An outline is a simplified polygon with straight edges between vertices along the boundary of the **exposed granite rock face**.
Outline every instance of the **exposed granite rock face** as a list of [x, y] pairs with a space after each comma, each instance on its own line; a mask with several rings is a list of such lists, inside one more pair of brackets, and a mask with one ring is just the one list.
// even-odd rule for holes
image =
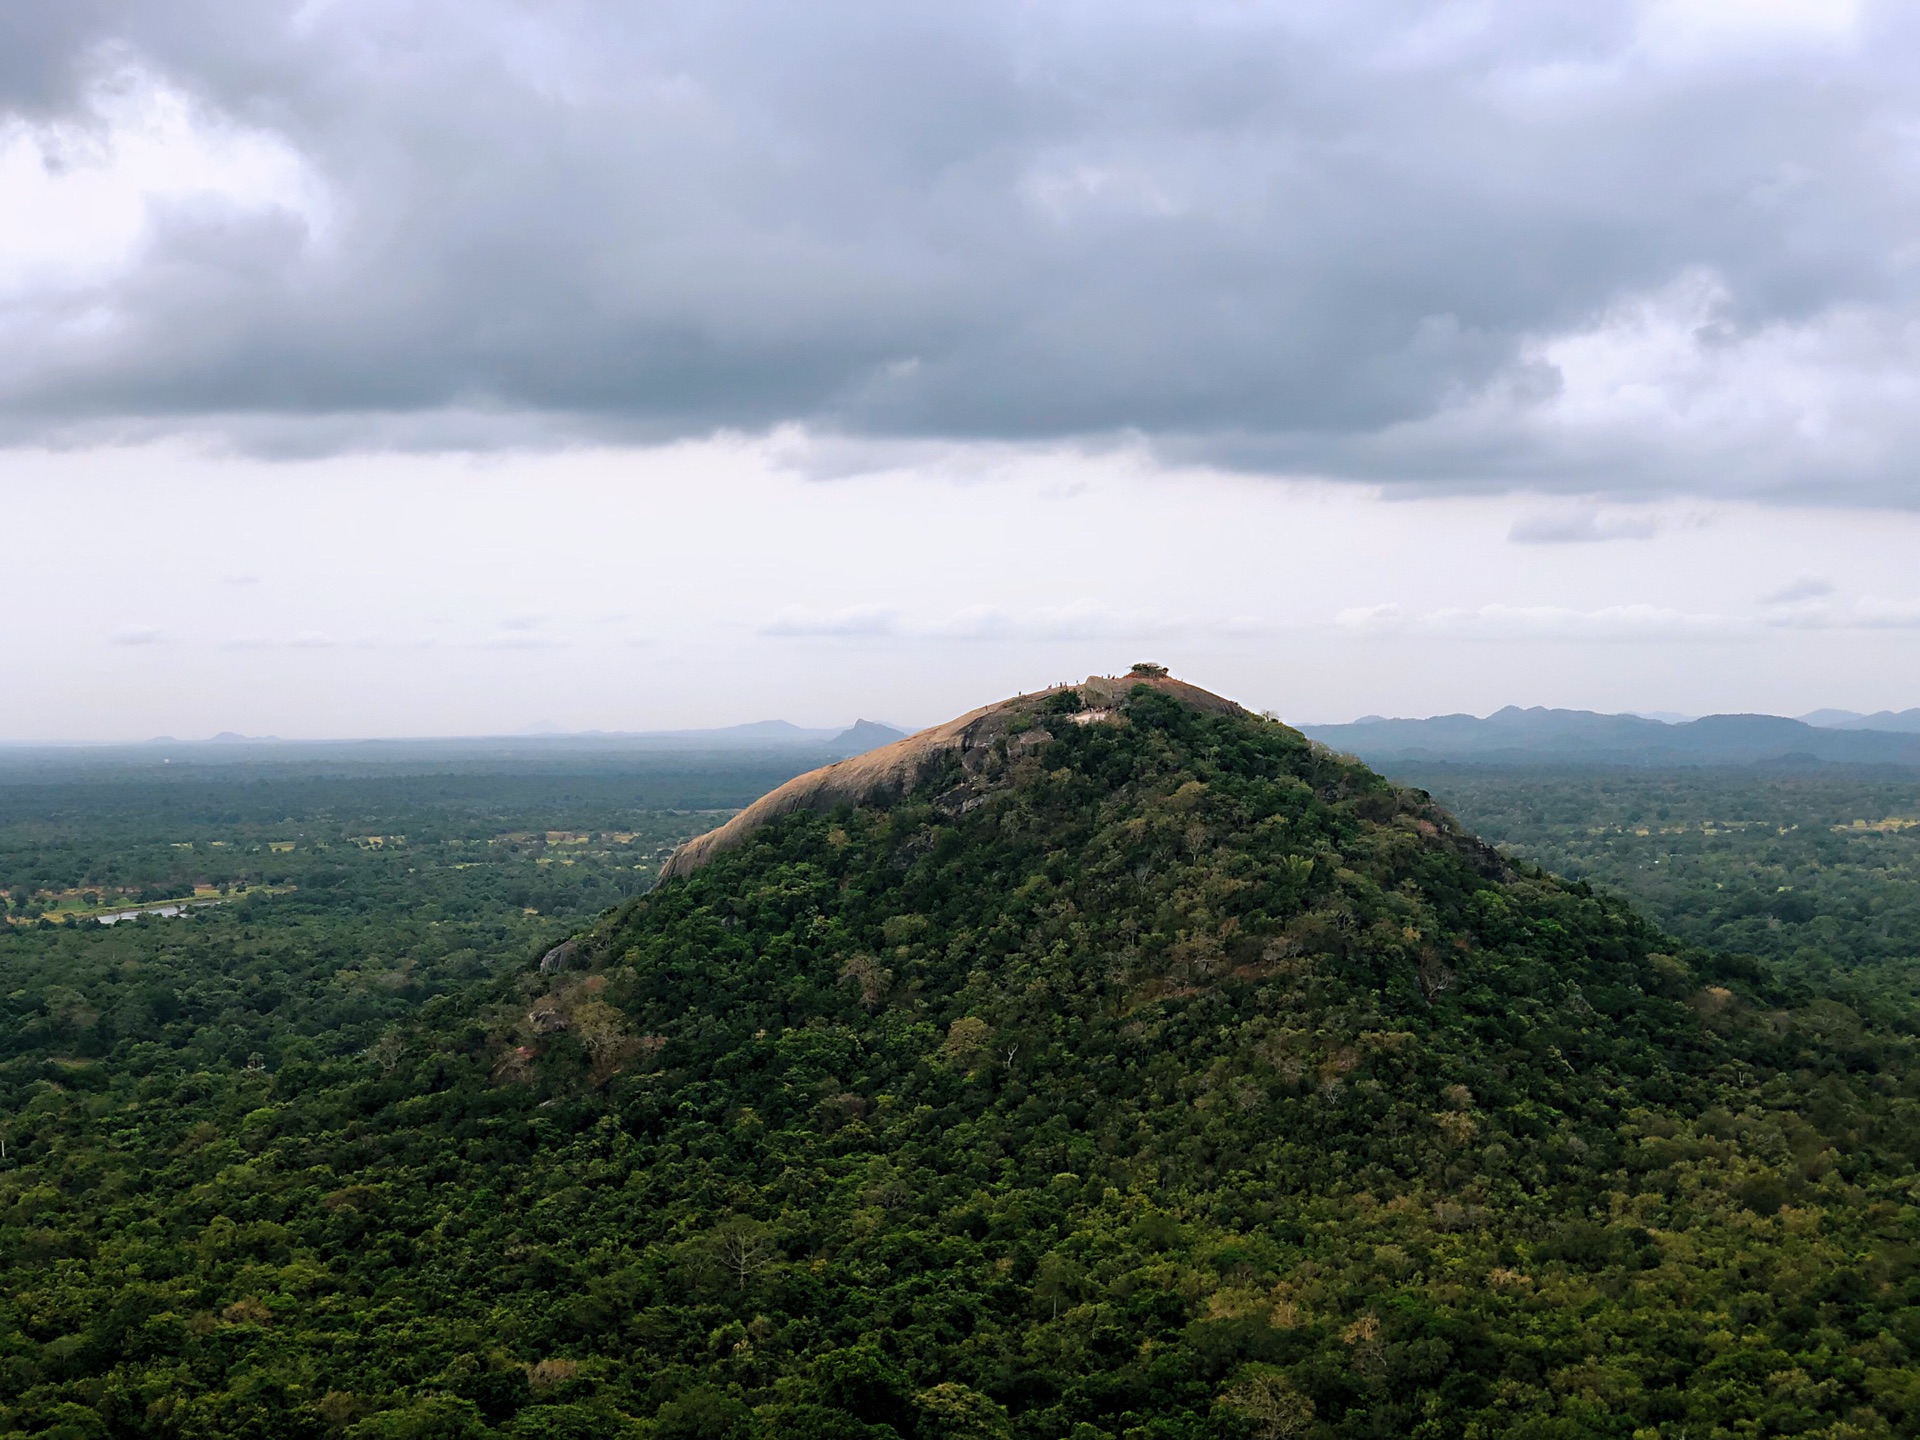
[[[1197, 708], [1218, 713], [1244, 713], [1236, 703], [1161, 673], [1133, 673], [1118, 677], [1094, 676], [1074, 686], [1060, 686], [998, 702], [869, 752], [802, 775], [766, 795], [715, 830], [679, 846], [660, 871], [659, 882], [691, 873], [719, 854], [740, 844], [759, 828], [797, 810], [825, 812], [841, 806], [897, 800], [956, 757], [969, 779], [982, 780], [1052, 738], [1042, 723], [1124, 723], [1126, 699], [1138, 685], [1169, 694]], [[1048, 702], [1068, 688], [1079, 693], [1084, 709], [1063, 714], [1053, 712]], [[957, 792], [941, 798], [955, 809], [966, 808], [966, 796]]]
[[580, 956], [580, 946], [577, 939], [569, 939], [547, 951], [539, 963], [539, 971], [543, 974], [555, 974], [583, 963]]

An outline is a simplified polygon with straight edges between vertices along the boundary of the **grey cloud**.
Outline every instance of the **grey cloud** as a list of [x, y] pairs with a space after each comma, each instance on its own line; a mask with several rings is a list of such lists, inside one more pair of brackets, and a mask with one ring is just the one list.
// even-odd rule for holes
[[1651, 517], [1627, 515], [1606, 515], [1595, 509], [1580, 509], [1571, 511], [1545, 512], [1519, 517], [1509, 531], [1509, 540], [1520, 545], [1592, 543], [1616, 540], [1649, 538], [1657, 532], [1656, 522]]
[[129, 625], [114, 629], [108, 636], [109, 643], [118, 646], [142, 646], [160, 643], [164, 638], [162, 632], [156, 627], [148, 625]]
[[1762, 597], [1762, 604], [1781, 605], [1821, 598], [1834, 594], [1836, 588], [1830, 580], [1819, 576], [1801, 576]]
[[948, 441], [1140, 444], [1164, 459], [1441, 489], [1514, 488], [1623, 496], [1697, 492], [1917, 504], [1920, 281], [1901, 260], [1920, 213], [1920, 170], [1910, 164], [1920, 32], [1904, 8], [1867, 4], [1855, 35], [1692, 42], [1644, 29], [1624, 0], [1459, 11], [1415, 3], [1022, 5], [672, 3], [642, 7], [197, 0], [161, 7], [95, 1], [9, 8], [0, 27], [0, 103], [35, 121], [80, 117], [103, 64], [137, 64], [199, 98], [209, 122], [279, 135], [307, 161], [326, 204], [167, 203], [130, 267], [77, 288], [0, 299], [15, 364], [0, 363], [0, 429], [15, 439], [79, 442], [202, 429], [268, 454], [639, 440], [794, 425], [859, 446]]

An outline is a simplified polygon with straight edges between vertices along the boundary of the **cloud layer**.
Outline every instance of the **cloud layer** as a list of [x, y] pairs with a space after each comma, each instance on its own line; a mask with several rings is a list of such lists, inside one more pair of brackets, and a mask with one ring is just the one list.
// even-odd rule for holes
[[776, 429], [878, 442], [1134, 443], [1172, 460], [1435, 489], [1509, 487], [1634, 497], [1693, 492], [1907, 506], [1920, 503], [1920, 290], [1917, 285], [1920, 16], [1891, 3], [1584, 0], [1524, 6], [1265, 0], [953, 5], [666, 0], [649, 6], [384, 0], [74, 0], [1, 12], [0, 433], [22, 443], [210, 430], [259, 451], [490, 447]]

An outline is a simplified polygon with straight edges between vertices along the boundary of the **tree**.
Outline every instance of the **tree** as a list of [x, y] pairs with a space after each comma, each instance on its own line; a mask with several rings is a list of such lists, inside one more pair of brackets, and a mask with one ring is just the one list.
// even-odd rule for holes
[[955, 1069], [970, 1069], [977, 1065], [987, 1052], [991, 1038], [991, 1029], [985, 1021], [975, 1016], [964, 1016], [952, 1022], [940, 1051], [941, 1058]]
[[1418, 958], [1417, 971], [1418, 979], [1423, 996], [1430, 1002], [1438, 999], [1440, 995], [1453, 988], [1456, 982], [1456, 971], [1430, 946], [1422, 949]]
[[1070, 1257], [1053, 1252], [1043, 1257], [1037, 1269], [1033, 1289], [1036, 1300], [1049, 1307], [1050, 1317], [1057, 1319], [1063, 1300], [1071, 1303], [1077, 1296], [1084, 1277], [1084, 1269]]
[[1009, 1417], [1004, 1407], [969, 1387], [957, 1382], [944, 1382], [914, 1396], [914, 1405], [922, 1417], [918, 1432], [932, 1440], [1004, 1440], [1010, 1433]]
[[1245, 1419], [1255, 1440], [1288, 1440], [1307, 1431], [1313, 1423], [1315, 1411], [1311, 1400], [1298, 1392], [1281, 1371], [1262, 1369], [1252, 1373], [1222, 1395], [1221, 1405]]
[[712, 1262], [729, 1277], [739, 1291], [744, 1293], [755, 1277], [777, 1262], [778, 1251], [764, 1224], [750, 1217], [734, 1216], [722, 1222], [709, 1232], [705, 1247]]
[[612, 1006], [599, 999], [573, 1005], [571, 1015], [573, 1033], [588, 1055], [591, 1063], [589, 1082], [598, 1086], [612, 1078], [641, 1048], [627, 1029], [624, 1016]]

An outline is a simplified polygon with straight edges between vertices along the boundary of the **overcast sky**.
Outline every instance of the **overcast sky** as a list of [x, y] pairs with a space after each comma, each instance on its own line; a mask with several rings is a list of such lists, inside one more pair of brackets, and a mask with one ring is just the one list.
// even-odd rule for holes
[[1642, 710], [1905, 708], [1920, 699], [1920, 13], [1846, 0], [1649, 0], [1645, 3], [979, 3], [506, 0], [68, 0], [0, 7], [0, 595], [8, 614], [0, 739], [480, 732], [534, 724], [625, 729], [751, 719], [932, 721], [996, 694], [1157, 657], [1188, 677], [1299, 721], [1539, 703]]

